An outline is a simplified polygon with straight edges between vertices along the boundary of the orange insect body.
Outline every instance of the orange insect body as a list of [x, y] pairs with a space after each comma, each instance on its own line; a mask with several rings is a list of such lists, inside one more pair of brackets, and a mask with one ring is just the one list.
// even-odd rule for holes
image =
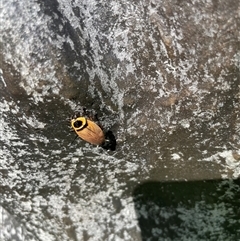
[[87, 142], [88, 142], [95, 145], [102, 145], [105, 141], [105, 137], [103, 132], [101, 128], [94, 122], [84, 117], [78, 117], [76, 118], [71, 120], [71, 125], [74, 130], [79, 137]]

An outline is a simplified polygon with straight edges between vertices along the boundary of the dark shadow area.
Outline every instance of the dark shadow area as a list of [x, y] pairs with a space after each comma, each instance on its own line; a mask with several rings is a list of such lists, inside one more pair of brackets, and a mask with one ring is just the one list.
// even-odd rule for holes
[[224, 240], [233, 241], [240, 240], [240, 207], [239, 203], [240, 197], [240, 179], [236, 180], [202, 181], [180, 182], [146, 182], [136, 187], [133, 193], [135, 209], [137, 215], [142, 237], [142, 241], [156, 241], [166, 240], [170, 241], [200, 240], [215, 241]]
[[116, 145], [117, 145], [115, 136], [114, 135], [112, 131], [108, 130], [105, 134], [105, 142], [102, 146], [104, 149], [114, 151], [116, 150]]

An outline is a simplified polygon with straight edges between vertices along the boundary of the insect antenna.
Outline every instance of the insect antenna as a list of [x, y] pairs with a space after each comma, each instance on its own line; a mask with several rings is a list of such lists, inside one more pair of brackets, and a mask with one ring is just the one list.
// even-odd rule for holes
[[71, 141], [70, 146], [73, 144], [76, 139], [77, 139], [78, 135], [76, 135], [72, 142]]

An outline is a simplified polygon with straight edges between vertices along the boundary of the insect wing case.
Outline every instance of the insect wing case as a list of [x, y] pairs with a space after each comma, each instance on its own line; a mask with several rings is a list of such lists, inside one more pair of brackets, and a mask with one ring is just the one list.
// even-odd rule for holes
[[86, 123], [85, 127], [79, 130], [79, 129], [74, 128], [78, 136], [87, 142], [88, 142], [95, 145], [101, 145], [104, 143], [105, 139], [104, 134], [101, 128], [95, 123], [94, 122], [87, 119], [86, 118]]

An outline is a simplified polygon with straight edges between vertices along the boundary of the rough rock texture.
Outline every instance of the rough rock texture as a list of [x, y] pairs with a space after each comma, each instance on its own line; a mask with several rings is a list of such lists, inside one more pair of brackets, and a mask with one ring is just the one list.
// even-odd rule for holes
[[[8, 0], [0, 3], [0, 61], [0, 158], [0, 207], [0, 240], [37, 240], [41, 241], [64, 240], [144, 240], [236, 240], [240, 239], [239, 203], [240, 149], [240, 6], [237, 0], [162, 1], [158, 0], [129, 1], [65, 0], [22, 1]], [[71, 144], [74, 134], [69, 131], [69, 122], [66, 121], [79, 106], [85, 106], [98, 112], [102, 125], [107, 129], [111, 129], [117, 138], [117, 148], [115, 152], [109, 152], [78, 140]]]

